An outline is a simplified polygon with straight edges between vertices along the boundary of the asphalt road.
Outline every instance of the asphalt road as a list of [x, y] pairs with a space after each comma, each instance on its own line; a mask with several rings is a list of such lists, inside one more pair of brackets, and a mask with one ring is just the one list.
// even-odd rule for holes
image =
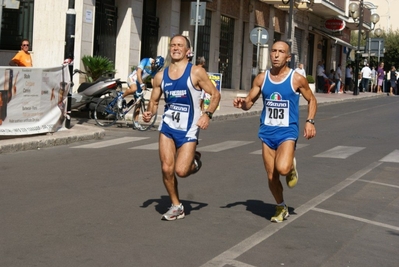
[[[150, 267], [154, 266], [189, 267], [219, 266], [223, 267], [305, 266], [396, 266], [399, 261], [399, 149], [398, 129], [399, 97], [382, 97], [320, 106], [316, 119], [317, 137], [309, 141], [300, 137], [296, 154], [300, 182], [293, 190], [284, 186], [285, 200], [289, 206], [291, 215], [284, 223], [276, 224], [269, 221], [274, 212], [274, 202], [267, 186], [267, 180], [260, 154], [261, 144], [257, 137], [258, 117], [213, 122], [209, 129], [201, 132], [198, 150], [202, 152], [203, 166], [199, 173], [184, 179], [179, 179], [180, 197], [186, 209], [186, 219], [169, 222], [161, 221], [161, 216], [167, 209], [170, 203], [162, 183], [157, 148], [158, 131], [140, 132], [124, 127], [107, 128], [104, 140], [92, 140], [69, 145], [0, 155], [0, 266], [125, 266]], [[306, 113], [303, 108], [300, 121], [305, 122]]]

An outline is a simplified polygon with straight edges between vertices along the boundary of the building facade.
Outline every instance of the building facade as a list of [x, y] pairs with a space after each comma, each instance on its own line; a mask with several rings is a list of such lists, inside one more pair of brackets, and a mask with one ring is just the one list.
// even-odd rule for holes
[[[85, 55], [103, 55], [114, 61], [117, 72], [115, 76], [124, 80], [131, 71], [132, 66], [136, 66], [143, 57], [167, 56], [169, 39], [176, 34], [188, 35], [194, 49], [196, 43], [196, 56], [205, 56], [208, 72], [223, 73], [222, 88], [231, 89], [250, 90], [251, 82], [258, 69], [263, 70], [268, 68], [268, 49], [275, 40], [288, 40], [292, 44], [293, 68], [297, 62], [304, 63], [307, 73], [314, 76], [318, 60], [325, 60], [326, 70], [335, 69], [338, 64], [345, 65], [352, 47], [349, 43], [351, 30], [356, 28], [356, 23], [350, 17], [348, 8], [350, 0], [292, 0], [294, 4], [284, 0], [203, 0], [200, 5], [207, 5], [203, 20], [204, 26], [198, 26], [197, 33], [192, 22], [192, 1], [186, 0], [73, 0], [73, 11], [76, 15], [74, 55], [74, 68], [84, 69], [80, 60]], [[69, 5], [68, 1], [42, 0], [19, 0], [19, 9], [2, 8], [2, 18], [0, 46], [0, 65], [6, 65], [19, 48], [22, 38], [28, 38], [30, 42], [34, 67], [49, 67], [58, 65], [64, 62], [66, 13]], [[269, 36], [267, 44], [259, 45], [259, 63], [257, 59], [258, 49], [250, 40], [250, 32], [256, 27], [266, 28]], [[325, 26], [328, 19], [340, 19], [347, 25], [340, 31], [333, 31]], [[369, 17], [372, 11], [365, 9], [364, 29], [370, 29]], [[84, 78], [74, 77], [75, 85]]]

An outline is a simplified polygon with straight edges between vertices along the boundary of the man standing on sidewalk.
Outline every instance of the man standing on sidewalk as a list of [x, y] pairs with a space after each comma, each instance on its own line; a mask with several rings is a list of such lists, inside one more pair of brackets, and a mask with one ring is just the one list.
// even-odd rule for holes
[[348, 64], [345, 70], [345, 86], [344, 93], [345, 93], [352, 90], [353, 74], [353, 69], [351, 65], [352, 64]]
[[367, 92], [368, 90], [369, 80], [370, 82], [371, 76], [371, 70], [368, 63], [366, 63], [364, 67], [363, 67], [361, 71], [362, 79], [361, 81], [362, 85], [362, 92]]
[[303, 133], [304, 137], [308, 139], [313, 138], [316, 134], [314, 120], [317, 108], [317, 101], [310, 88], [306, 78], [291, 69], [287, 65], [291, 57], [289, 45], [283, 41], [278, 41], [273, 44], [270, 54], [271, 69], [256, 76], [251, 90], [246, 98], [235, 98], [233, 102], [233, 106], [244, 110], [249, 110], [261, 95], [264, 104], [260, 119], [260, 126], [258, 135], [262, 142], [262, 155], [268, 178], [269, 188], [274, 197], [277, 204], [275, 214], [271, 219], [272, 222], [281, 222], [289, 216], [288, 208], [284, 202], [283, 193], [283, 188], [279, 175], [286, 176], [286, 182], [289, 188], [293, 187], [297, 184], [298, 178], [298, 173], [296, 167], [296, 161], [294, 156], [296, 143], [299, 135], [299, 97], [301, 93], [308, 103], [308, 113]]
[[316, 69], [317, 79], [317, 92], [324, 92], [325, 82], [325, 81], [327, 77], [325, 73], [324, 64], [323, 66], [324, 60], [320, 60], [322, 61], [319, 61]]
[[341, 87], [342, 72], [341, 68], [341, 64], [338, 64], [337, 68], [335, 72], [335, 82], [336, 84], [335, 93], [341, 93], [340, 89]]

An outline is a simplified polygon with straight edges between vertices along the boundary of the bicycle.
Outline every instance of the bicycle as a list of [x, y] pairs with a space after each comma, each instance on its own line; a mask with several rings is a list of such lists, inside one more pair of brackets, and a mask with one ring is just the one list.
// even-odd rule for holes
[[98, 125], [104, 127], [108, 127], [113, 125], [119, 120], [124, 120], [127, 126], [126, 115], [133, 109], [139, 109], [138, 121], [141, 127], [136, 128], [133, 122], [132, 128], [141, 131], [146, 131], [154, 125], [157, 118], [157, 114], [156, 112], [149, 122], [144, 122], [142, 118], [142, 114], [146, 111], [150, 100], [144, 98], [144, 94], [141, 94], [138, 98], [133, 98], [130, 102], [126, 104], [125, 100], [123, 101], [122, 108], [118, 108], [117, 102], [119, 96], [123, 95], [123, 92], [119, 92], [115, 95], [107, 95], [101, 98], [98, 102], [95, 108], [94, 113], [94, 118]]

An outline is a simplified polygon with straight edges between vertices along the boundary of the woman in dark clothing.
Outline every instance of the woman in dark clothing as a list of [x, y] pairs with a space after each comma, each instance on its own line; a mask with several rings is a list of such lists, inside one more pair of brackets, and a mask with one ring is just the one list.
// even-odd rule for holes
[[395, 94], [392, 92], [395, 92], [396, 94], [397, 88], [396, 82], [397, 78], [397, 74], [398, 76], [395, 66], [393, 66], [391, 67], [390, 76], [390, 91], [388, 95], [392, 96], [393, 95]]

